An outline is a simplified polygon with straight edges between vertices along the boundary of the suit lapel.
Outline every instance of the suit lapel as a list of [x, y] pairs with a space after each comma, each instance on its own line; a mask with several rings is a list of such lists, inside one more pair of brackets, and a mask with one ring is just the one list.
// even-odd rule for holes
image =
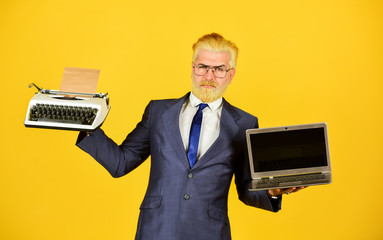
[[179, 117], [182, 106], [185, 101], [189, 96], [187, 93], [185, 96], [179, 99], [175, 102], [170, 103], [166, 106], [169, 108], [165, 110], [161, 117], [163, 122], [164, 129], [168, 137], [170, 143], [174, 149], [175, 153], [178, 156], [175, 158], [179, 159], [186, 168], [190, 168], [186, 153], [184, 147], [179, 127]]
[[223, 104], [221, 117], [220, 122], [220, 132], [218, 137], [212, 145], [206, 152], [197, 162], [193, 169], [196, 169], [203, 165], [207, 162], [215, 157], [219, 153], [223, 151], [231, 144], [239, 129], [238, 124], [237, 126], [236, 119], [239, 117], [232, 110], [232, 106], [223, 98]]

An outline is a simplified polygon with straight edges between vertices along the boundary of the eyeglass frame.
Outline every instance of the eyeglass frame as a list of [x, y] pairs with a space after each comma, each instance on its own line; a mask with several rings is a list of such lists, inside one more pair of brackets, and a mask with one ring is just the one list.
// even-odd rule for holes
[[193, 67], [194, 71], [193, 69], [194, 74], [196, 74], [198, 76], [205, 76], [209, 71], [211, 68], [213, 75], [217, 78], [218, 78], [222, 79], [226, 77], [228, 72], [233, 69], [235, 68], [231, 68], [227, 70], [224, 71], [226, 72], [224, 77], [219, 77], [215, 75], [214, 69], [219, 67], [223, 67], [224, 66], [226, 69], [226, 66], [224, 65], [214, 66], [211, 66], [203, 64], [198, 64], [206, 67], [207, 67], [206, 73], [202, 75], [197, 74], [195, 71], [196, 64], [193, 61]]

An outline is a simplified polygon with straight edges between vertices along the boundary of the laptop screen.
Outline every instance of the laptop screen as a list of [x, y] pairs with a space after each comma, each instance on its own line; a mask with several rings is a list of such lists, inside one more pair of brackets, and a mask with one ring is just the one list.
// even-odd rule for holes
[[325, 132], [323, 128], [314, 128], [310, 129], [289, 130], [275, 132], [259, 133], [250, 135], [250, 142], [252, 151], [254, 172], [260, 172], [292, 169], [303, 168], [307, 168], [327, 166], [327, 160], [325, 140]]

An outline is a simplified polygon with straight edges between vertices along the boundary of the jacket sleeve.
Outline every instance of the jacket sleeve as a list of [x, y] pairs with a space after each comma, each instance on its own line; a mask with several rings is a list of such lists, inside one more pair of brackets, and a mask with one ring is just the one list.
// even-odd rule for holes
[[[278, 199], [273, 199], [269, 197], [266, 190], [262, 191], [249, 191], [251, 184], [252, 179], [251, 178], [250, 167], [249, 162], [248, 151], [246, 142], [246, 138], [247, 137], [243, 136], [238, 147], [243, 149], [239, 152], [238, 163], [235, 170], [235, 182], [237, 189], [239, 199], [247, 205], [275, 212], [278, 212], [281, 208], [281, 197]], [[248, 129], [254, 128], [258, 128], [258, 120], [256, 117]], [[242, 134], [245, 135], [245, 133]]]
[[89, 154], [98, 162], [115, 178], [123, 176], [136, 168], [148, 158], [150, 154], [150, 140], [149, 136], [150, 134], [149, 129], [151, 118], [151, 110], [152, 102], [150, 102], [146, 108], [141, 121], [137, 125], [135, 129], [128, 135], [121, 145], [117, 145], [114, 141], [107, 136], [102, 129], [98, 129], [93, 132], [91, 132], [88, 137], [84, 132], [79, 134], [76, 144], [81, 149]]

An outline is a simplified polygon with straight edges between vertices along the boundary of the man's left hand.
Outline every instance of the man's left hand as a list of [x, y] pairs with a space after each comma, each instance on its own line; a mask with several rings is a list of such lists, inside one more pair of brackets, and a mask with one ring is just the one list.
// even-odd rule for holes
[[268, 194], [272, 196], [279, 196], [283, 194], [287, 194], [288, 196], [288, 194], [297, 192], [307, 187], [308, 186], [304, 186], [302, 187], [298, 187], [286, 188], [274, 189], [270, 189], [268, 190]]

